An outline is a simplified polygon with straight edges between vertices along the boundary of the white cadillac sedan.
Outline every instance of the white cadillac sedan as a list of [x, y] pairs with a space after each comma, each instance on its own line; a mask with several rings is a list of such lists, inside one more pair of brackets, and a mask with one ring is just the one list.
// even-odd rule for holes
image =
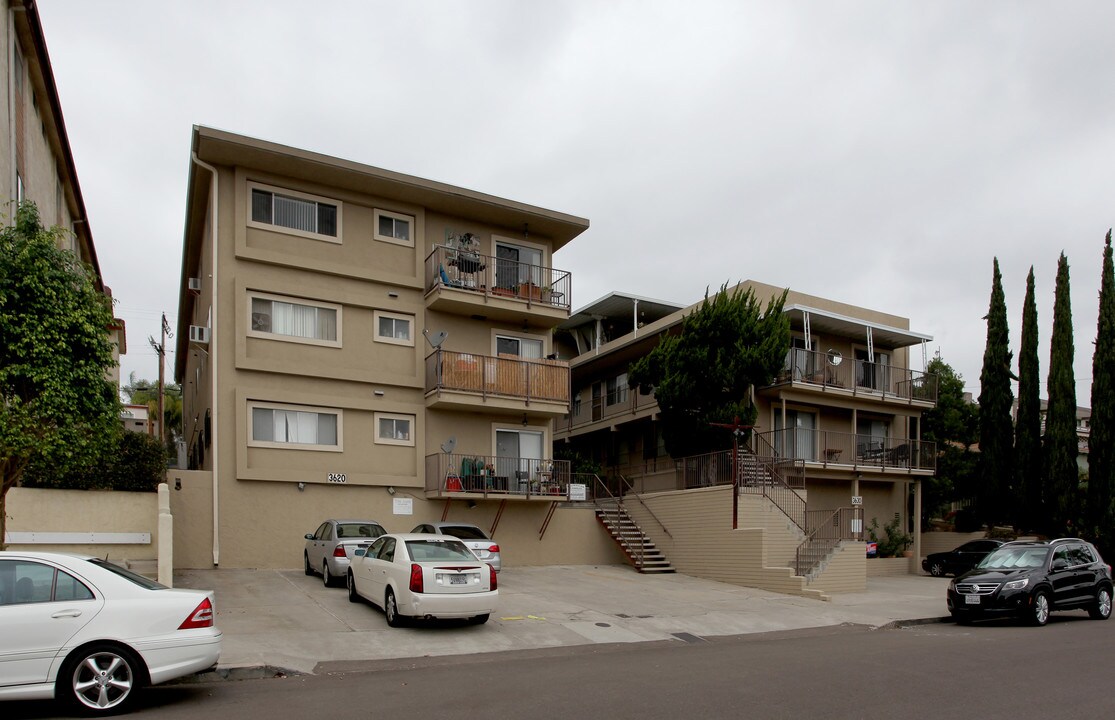
[[134, 701], [138, 688], [214, 668], [220, 655], [222, 633], [214, 625], [213, 593], [200, 590], [171, 589], [99, 558], [59, 553], [2, 551], [0, 561], [0, 700], [58, 699], [87, 714], [121, 713]]
[[388, 534], [379, 538], [367, 548], [363, 555], [352, 558], [347, 577], [349, 599], [353, 602], [369, 601], [383, 608], [389, 627], [399, 627], [416, 618], [465, 618], [476, 624], [485, 623], [495, 608], [498, 597], [496, 572], [492, 566], [479, 560], [466, 545], [456, 538], [424, 534]]

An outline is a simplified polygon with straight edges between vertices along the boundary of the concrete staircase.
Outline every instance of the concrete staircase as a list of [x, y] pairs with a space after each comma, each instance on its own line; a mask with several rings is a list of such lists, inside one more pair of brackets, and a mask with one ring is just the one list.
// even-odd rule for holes
[[642, 531], [620, 505], [598, 505], [596, 509], [597, 518], [621, 548], [639, 573], [672, 573], [676, 572], [661, 551]]

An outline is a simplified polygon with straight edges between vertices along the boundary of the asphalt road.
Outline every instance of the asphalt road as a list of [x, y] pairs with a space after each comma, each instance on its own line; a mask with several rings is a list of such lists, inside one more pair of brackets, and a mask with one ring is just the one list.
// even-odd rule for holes
[[[635, 720], [747, 717], [752, 718], [993, 718], [1048, 717], [1060, 719], [1105, 717], [1110, 714], [1110, 651], [1115, 640], [1115, 621], [1098, 622], [1076, 613], [1055, 614], [1045, 629], [1000, 622], [964, 627], [943, 623], [879, 630], [849, 626], [732, 637], [614, 645], [600, 645], [458, 657], [435, 657], [333, 666], [318, 675], [160, 687], [146, 691], [133, 717], [268, 720], [290, 717], [452, 719], [500, 718]], [[49, 703], [10, 703], [0, 707], [6, 718], [53, 718], [59, 709]]]

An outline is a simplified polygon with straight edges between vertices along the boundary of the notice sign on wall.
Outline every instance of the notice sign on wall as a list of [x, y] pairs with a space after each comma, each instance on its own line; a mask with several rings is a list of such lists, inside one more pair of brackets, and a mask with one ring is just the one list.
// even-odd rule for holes
[[413, 498], [403, 498], [395, 497], [393, 500], [393, 515], [413, 515]]
[[587, 487], [584, 483], [571, 483], [569, 486], [569, 501], [585, 501], [587, 495], [586, 491]]

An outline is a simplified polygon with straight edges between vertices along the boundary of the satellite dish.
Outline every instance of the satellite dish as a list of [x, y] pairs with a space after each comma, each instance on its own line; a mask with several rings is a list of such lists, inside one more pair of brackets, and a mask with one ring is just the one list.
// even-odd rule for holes
[[833, 366], [839, 366], [842, 361], [842, 356], [840, 352], [834, 349], [829, 349], [826, 356], [828, 363]]
[[456, 439], [454, 436], [450, 436], [441, 446], [442, 451], [447, 454], [452, 454], [455, 448], [456, 444]]
[[433, 349], [441, 348], [440, 347], [447, 337], [449, 332], [445, 331], [441, 331], [431, 334], [428, 330], [424, 329], [423, 334]]

